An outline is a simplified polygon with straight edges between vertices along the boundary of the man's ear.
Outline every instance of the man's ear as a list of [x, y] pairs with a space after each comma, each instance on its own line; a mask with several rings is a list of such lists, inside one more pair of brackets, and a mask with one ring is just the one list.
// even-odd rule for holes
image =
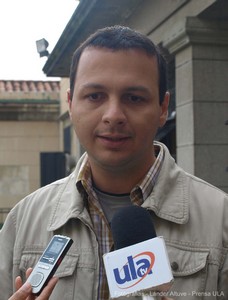
[[70, 89], [67, 90], [67, 95], [68, 109], [70, 117], [71, 119], [71, 113], [72, 101], [71, 96]]
[[170, 93], [167, 91], [165, 94], [162, 104], [160, 105], [161, 107], [161, 112], [159, 124], [159, 127], [163, 127], [165, 124], [168, 117], [168, 109], [170, 97]]

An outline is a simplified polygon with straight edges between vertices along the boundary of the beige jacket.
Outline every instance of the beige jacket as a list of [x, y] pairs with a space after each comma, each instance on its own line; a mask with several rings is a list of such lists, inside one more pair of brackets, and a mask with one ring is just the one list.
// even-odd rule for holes
[[[175, 280], [169, 296], [175, 299], [194, 300], [228, 299], [228, 198], [226, 194], [196, 177], [189, 175], [177, 166], [166, 148], [164, 162], [155, 187], [152, 193], [144, 203], [143, 206], [153, 211], [153, 217], [157, 234], [164, 236]], [[0, 300], [6, 300], [13, 292], [14, 280], [17, 275], [25, 276], [25, 272], [28, 267], [33, 267], [53, 234], [61, 234], [73, 237], [74, 243], [58, 270], [57, 275], [60, 279], [50, 299], [55, 300], [97, 300], [99, 263], [97, 242], [90, 219], [82, 198], [75, 186], [76, 178], [81, 162], [80, 160], [75, 171], [67, 178], [60, 180], [38, 190], [24, 199], [11, 210], [0, 234]]]

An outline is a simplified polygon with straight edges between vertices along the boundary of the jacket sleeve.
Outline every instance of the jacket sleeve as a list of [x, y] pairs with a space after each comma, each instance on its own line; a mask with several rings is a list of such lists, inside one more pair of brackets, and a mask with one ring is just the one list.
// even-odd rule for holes
[[13, 212], [11, 211], [8, 215], [4, 224], [0, 232], [0, 292], [0, 300], [6, 300], [12, 295], [14, 286], [13, 269], [13, 255], [14, 251], [15, 233], [15, 227], [16, 229]]
[[224, 258], [222, 267], [219, 274], [218, 293], [218, 299], [228, 299], [228, 195], [225, 199], [224, 211], [223, 220], [223, 246], [224, 251], [223, 256]]

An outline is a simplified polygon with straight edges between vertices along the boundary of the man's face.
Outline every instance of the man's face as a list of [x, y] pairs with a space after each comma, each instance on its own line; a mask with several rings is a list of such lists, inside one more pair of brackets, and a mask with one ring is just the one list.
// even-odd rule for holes
[[144, 52], [137, 50], [124, 50], [114, 52], [108, 49], [92, 48], [86, 48], [82, 54], [78, 66], [72, 102], [68, 97], [70, 116], [76, 133], [81, 143], [88, 153], [91, 166], [95, 166], [114, 171], [124, 170], [124, 168], [149, 166], [154, 162], [153, 141], [158, 127], [163, 126], [166, 120], [168, 103], [168, 93], [162, 106], [159, 102], [158, 73], [156, 58], [147, 56]]

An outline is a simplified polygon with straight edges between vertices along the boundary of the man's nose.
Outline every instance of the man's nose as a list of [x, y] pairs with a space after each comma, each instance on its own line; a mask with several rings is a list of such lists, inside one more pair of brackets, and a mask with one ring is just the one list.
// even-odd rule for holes
[[117, 99], [113, 99], [113, 98], [106, 102], [106, 103], [103, 114], [102, 119], [103, 122], [110, 125], [119, 125], [117, 126], [123, 125], [125, 124], [127, 120], [126, 118], [125, 111], [123, 107], [123, 104]]

